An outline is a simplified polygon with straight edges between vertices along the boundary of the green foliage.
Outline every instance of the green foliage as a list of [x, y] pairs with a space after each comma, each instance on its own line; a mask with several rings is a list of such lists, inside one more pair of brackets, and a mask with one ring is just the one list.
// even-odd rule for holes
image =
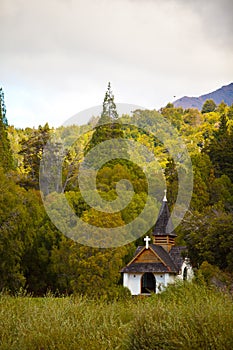
[[232, 182], [233, 180], [233, 138], [231, 133], [228, 127], [228, 123], [226, 115], [222, 114], [220, 118], [219, 128], [214, 134], [214, 138], [210, 142], [203, 150], [204, 152], [208, 154], [214, 166], [215, 173], [218, 177], [224, 174], [228, 176]]
[[202, 210], [208, 205], [209, 201], [208, 182], [210, 177], [211, 169], [212, 164], [211, 163], [208, 156], [204, 155], [200, 155], [199, 153], [192, 156], [192, 160], [194, 176], [194, 188], [191, 203], [190, 205], [193, 210]]
[[210, 190], [210, 204], [215, 205], [213, 204], [220, 203], [221, 203], [226, 211], [228, 212], [232, 212], [233, 210], [233, 185], [231, 181], [227, 175], [223, 175], [219, 178], [212, 178], [212, 181], [211, 181], [209, 186]]
[[[183, 169], [182, 161], [176, 164], [160, 140], [165, 131], [158, 121], [161, 115], [172, 124], [188, 148], [192, 160], [194, 176], [194, 189], [190, 207], [184, 219], [177, 230], [179, 236], [177, 242], [185, 243], [189, 249], [189, 254], [193, 265], [198, 266], [205, 262], [230, 273], [233, 269], [232, 243], [233, 201], [233, 137], [232, 108], [222, 103], [212, 112], [201, 113], [195, 109], [184, 110], [169, 104], [160, 111], [136, 110], [132, 117], [126, 116], [118, 118], [111, 88], [109, 84], [103, 103], [103, 111], [94, 132], [87, 131], [98, 119], [93, 119], [89, 125], [61, 127], [56, 130], [57, 140], [50, 149], [48, 169], [46, 176], [41, 172], [40, 180], [54, 184], [54, 192], [46, 198], [50, 200], [52, 212], [60, 216], [61, 200], [59, 193], [65, 192], [65, 196], [76, 215], [85, 221], [98, 227], [122, 227], [134, 220], [143, 211], [148, 195], [148, 185], [144, 172], [149, 163], [138, 149], [123, 149], [126, 155], [133, 155], [137, 165], [132, 162], [117, 158], [104, 164], [97, 173], [96, 186], [99, 195], [109, 203], [117, 198], [117, 185], [120, 180], [125, 179], [124, 186], [125, 193], [134, 190], [130, 203], [119, 212], [101, 214], [86, 203], [79, 189], [78, 178], [81, 163], [85, 155], [94, 147], [110, 139], [109, 147], [117, 155], [114, 143], [115, 139], [123, 139], [142, 144], [154, 155], [154, 161], [149, 164], [149, 176], [151, 190], [156, 199], [162, 198], [165, 185], [165, 174], [169, 203], [171, 210], [177, 198], [178, 182], [177, 171]], [[41, 295], [48, 290], [67, 294], [76, 293], [111, 300], [125, 293], [120, 287], [122, 283], [119, 271], [132, 257], [135, 246], [131, 244], [117, 250], [99, 250], [81, 246], [61, 235], [46, 214], [39, 193], [39, 171], [44, 147], [53, 132], [47, 124], [43, 127], [21, 130], [7, 126], [3, 94], [1, 91], [0, 146], [0, 164], [3, 168], [0, 172], [1, 205], [0, 214], [0, 270], [1, 274], [0, 289], [19, 290], [22, 286], [35, 295]], [[144, 232], [145, 224], [152, 218], [151, 210], [148, 210], [142, 219], [137, 220], [137, 226]], [[63, 177], [61, 188], [56, 188], [56, 181], [59, 176]], [[94, 155], [93, 160], [94, 167], [103, 154]], [[150, 197], [148, 200], [158, 209], [160, 203]], [[15, 168], [11, 167], [11, 150], [12, 148]], [[128, 235], [134, 240], [134, 225]], [[59, 173], [56, 165], [63, 163]], [[61, 226], [65, 222], [61, 216]], [[170, 145], [169, 137], [166, 143]], [[85, 232], [78, 233], [85, 236]]]
[[111, 90], [111, 85], [109, 81], [103, 104], [103, 110], [101, 116], [101, 121], [104, 122], [109, 122], [109, 119], [107, 118], [110, 118], [110, 121], [116, 119], [118, 119], [118, 114], [116, 108], [116, 106], [114, 100], [114, 96]]
[[34, 190], [26, 190], [16, 185], [13, 181], [6, 178], [2, 171], [0, 171], [0, 186], [1, 190], [0, 205], [0, 270], [1, 276], [0, 285], [0, 289], [9, 289], [13, 291], [17, 290], [21, 287], [27, 287], [28, 290], [37, 294], [44, 293], [52, 282], [52, 277], [49, 272], [50, 258], [50, 254], [53, 245], [58, 243], [60, 236], [54, 226], [48, 220], [38, 192]]
[[6, 108], [4, 100], [4, 93], [2, 88], [0, 88], [0, 114], [2, 123], [6, 126], [8, 126], [8, 122], [6, 116]]
[[[97, 299], [101, 298], [106, 299], [115, 299], [120, 293], [117, 283], [120, 277], [119, 272], [122, 265], [122, 259], [126, 251], [124, 248], [116, 249], [109, 249], [105, 250], [101, 249], [95, 249], [88, 247], [82, 246], [72, 253], [71, 258], [72, 264], [75, 269], [77, 275], [71, 282], [74, 292], [78, 294], [87, 295], [92, 298]], [[85, 274], [82, 272], [85, 271]]]
[[34, 188], [39, 189], [39, 175], [40, 163], [42, 158], [43, 150], [50, 136], [50, 129], [47, 123], [43, 127], [39, 126], [38, 130], [36, 129], [29, 129], [27, 134], [25, 138], [21, 142], [21, 149], [19, 154], [23, 156], [23, 162], [24, 174], [27, 176], [23, 176], [19, 183], [26, 188]]
[[206, 100], [203, 105], [202, 107], [202, 111], [200, 112], [204, 113], [202, 114], [211, 112], [215, 111], [216, 107], [217, 107], [215, 103], [212, 99], [208, 99], [210, 100]]
[[[121, 129], [121, 123], [119, 123], [117, 109], [114, 100], [114, 96], [112, 92], [110, 83], [108, 83], [108, 87], [104, 99], [103, 104], [103, 108], [100, 119], [99, 118], [97, 126], [95, 129], [91, 139], [87, 146], [85, 148], [85, 153], [87, 153], [94, 147], [104, 141], [119, 138], [124, 136]], [[111, 144], [108, 145], [114, 153], [114, 143], [111, 148]], [[98, 156], [101, 160], [101, 154], [98, 154]]]
[[227, 116], [229, 120], [233, 120], [233, 104], [229, 107], [228, 111]]
[[224, 272], [221, 270], [216, 266], [210, 264], [206, 261], [203, 261], [203, 262], [197, 272], [197, 278], [200, 282], [204, 277], [204, 282], [209, 286], [213, 287], [214, 286], [220, 290], [225, 291], [231, 291], [233, 280], [232, 281], [232, 276], [228, 273]]
[[161, 114], [173, 124], [178, 130], [181, 128], [183, 115], [183, 110], [181, 107], [175, 108], [174, 108], [173, 104], [169, 103], [168, 103], [166, 107], [161, 109]]
[[8, 170], [13, 169], [13, 161], [12, 152], [7, 130], [8, 130], [8, 123], [6, 117], [6, 109], [4, 101], [4, 94], [2, 88], [0, 88], [0, 167], [1, 167], [6, 171], [10, 171]]
[[201, 125], [203, 122], [203, 117], [199, 110], [195, 109], [188, 109], [184, 111], [184, 114], [183, 119], [186, 124], [188, 124], [193, 127]]
[[173, 158], [169, 157], [166, 165], [165, 172], [166, 181], [168, 186], [168, 191], [167, 196], [169, 199], [169, 204], [170, 206], [174, 205], [177, 197], [178, 191], [178, 174], [176, 168], [175, 162], [174, 162]]
[[232, 236], [233, 226], [232, 213], [225, 213], [221, 208], [216, 206], [215, 208], [208, 207], [203, 213], [194, 212], [187, 214], [182, 224], [182, 229], [189, 252], [190, 258], [194, 265], [199, 264], [206, 260], [209, 263], [217, 266], [222, 269], [227, 269], [232, 272], [233, 264], [232, 248], [233, 244], [233, 234]]

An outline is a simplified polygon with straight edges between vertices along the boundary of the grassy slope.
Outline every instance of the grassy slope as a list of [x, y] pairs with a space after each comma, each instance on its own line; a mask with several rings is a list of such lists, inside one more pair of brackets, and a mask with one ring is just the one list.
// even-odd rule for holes
[[92, 349], [136, 349], [140, 350], [167, 349], [233, 349], [233, 308], [232, 297], [195, 285], [173, 288], [160, 295], [155, 295], [151, 298], [141, 299], [135, 298], [125, 301], [118, 301], [110, 303], [93, 301], [81, 297], [71, 298], [55, 298], [48, 296], [44, 298], [17, 297], [1, 296], [0, 301], [0, 349], [15, 349], [19, 350], [30, 349], [67, 349], [71, 350]]

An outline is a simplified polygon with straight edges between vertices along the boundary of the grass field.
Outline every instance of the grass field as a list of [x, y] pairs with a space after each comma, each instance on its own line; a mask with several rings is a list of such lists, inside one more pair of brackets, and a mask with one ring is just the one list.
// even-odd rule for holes
[[182, 286], [172, 287], [162, 294], [143, 299], [137, 298], [130, 298], [129, 300], [108, 302], [92, 300], [81, 297], [66, 297], [56, 298], [49, 295], [43, 298], [34, 298], [27, 296], [16, 296], [0, 295], [0, 349], [9, 350], [13, 349], [18, 350], [45, 350], [49, 349], [68, 350], [86, 350], [121, 349], [126, 350], [181, 349], [214, 349], [218, 350], [233, 349], [233, 305], [231, 296], [194, 284], [189, 284]]

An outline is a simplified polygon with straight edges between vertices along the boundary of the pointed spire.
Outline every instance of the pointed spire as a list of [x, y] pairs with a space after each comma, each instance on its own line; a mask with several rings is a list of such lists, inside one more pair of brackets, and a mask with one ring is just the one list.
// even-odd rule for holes
[[174, 229], [171, 219], [170, 221], [170, 214], [168, 206], [167, 198], [166, 196], [167, 190], [164, 191], [164, 196], [162, 205], [153, 231], [153, 235], [160, 235], [165, 236], [170, 235], [175, 236], [174, 231], [173, 233]]

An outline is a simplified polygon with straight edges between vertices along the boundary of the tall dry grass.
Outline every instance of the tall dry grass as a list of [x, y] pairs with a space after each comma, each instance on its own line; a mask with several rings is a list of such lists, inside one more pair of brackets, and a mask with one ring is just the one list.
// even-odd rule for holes
[[64, 297], [56, 298], [50, 295], [43, 298], [33, 298], [29, 296], [21, 295], [14, 297], [2, 294], [0, 298], [0, 349], [9, 350], [43, 350], [51, 349], [62, 350], [89, 350], [120, 349], [124, 350], [183, 349], [214, 349], [218, 350], [233, 349], [233, 305], [231, 296], [211, 290], [206, 287], [193, 284], [184, 284], [186, 285], [168, 288], [167, 292], [144, 299], [133, 298], [129, 300], [108, 302], [88, 299], [84, 297]]

